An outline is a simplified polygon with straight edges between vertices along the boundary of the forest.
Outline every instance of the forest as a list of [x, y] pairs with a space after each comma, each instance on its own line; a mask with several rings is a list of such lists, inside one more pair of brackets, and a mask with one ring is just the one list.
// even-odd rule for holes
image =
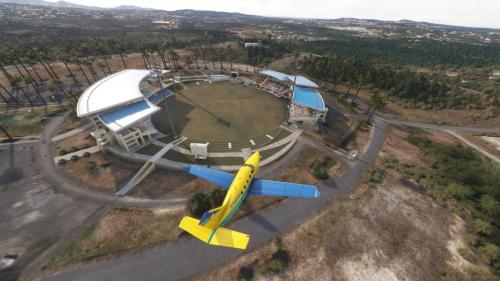
[[489, 44], [481, 44], [463, 43], [421, 38], [423, 39], [402, 38], [398, 39], [359, 37], [344, 35], [339, 35], [333, 40], [313, 42], [302, 42], [299, 47], [301, 50], [322, 55], [330, 55], [354, 57], [362, 61], [399, 66], [404, 66], [413, 65], [425, 67], [481, 67], [500, 66], [500, 44], [493, 43]]
[[451, 84], [448, 79], [439, 79], [435, 77], [431, 77], [425, 74], [406, 69], [401, 70], [396, 67], [388, 65], [380, 65], [351, 56], [347, 57], [336, 56], [320, 57], [314, 57], [310, 56], [303, 60], [302, 71], [313, 78], [334, 83], [335, 84], [339, 83], [367, 88], [373, 91], [380, 91], [380, 93], [397, 99], [405, 106], [413, 108], [417, 107], [428, 109], [442, 109], [446, 108], [455, 109], [484, 109], [490, 107], [498, 107], [500, 100], [496, 91], [484, 94], [488, 97], [484, 99], [479, 99], [477, 95], [473, 94]]

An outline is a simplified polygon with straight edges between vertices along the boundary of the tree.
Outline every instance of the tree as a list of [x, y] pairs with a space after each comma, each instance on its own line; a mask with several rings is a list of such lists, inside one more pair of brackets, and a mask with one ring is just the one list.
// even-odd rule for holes
[[192, 58], [189, 56], [187, 56], [186, 59], [187, 68], [190, 69], [190, 65], [192, 62]]
[[32, 79], [31, 77], [27, 77], [27, 87], [28, 87], [30, 83], [32, 85], [35, 92], [44, 105], [47, 105], [47, 103], [35, 85], [34, 86], [31, 80]]
[[99, 80], [97, 79], [97, 75], [94, 70], [92, 66], [92, 61], [87, 57], [83, 62], [83, 63], [87, 68], [89, 71], [89, 72], [92, 76], [94, 80], [95, 81]]
[[20, 104], [18, 100], [14, 97], [10, 91], [1, 84], [0, 83], [0, 88], [5, 92], [6, 92], [9, 97], [18, 105]]
[[[368, 114], [369, 112], [369, 117], [367, 121], [369, 122], [376, 111], [381, 110], [385, 107], [386, 103], [385, 101], [380, 95], [376, 94], [371, 97], [369, 101], [369, 107], [367, 111]], [[370, 114], [370, 109], [372, 109], [372, 110]]]
[[20, 86], [20, 81], [21, 81], [20, 77], [16, 76], [13, 76], [11, 81], [10, 81], [13, 88], [19, 90], [23, 93], [23, 95], [26, 99], [30, 105], [33, 105], [33, 103], [23, 88], [21, 84]]
[[[26, 67], [25, 63], [23, 62], [23, 58], [18, 58], [19, 62], [19, 63], [24, 70], [25, 71], [32, 82], [33, 83], [37, 86], [41, 86], [40, 85], [32, 75]], [[39, 82], [42, 83], [42, 81]]]
[[107, 76], [106, 70], [105, 67], [105, 63], [104, 65], [101, 61], [97, 61], [97, 65], [101, 70], [102, 71], [104, 76], [103, 77]]
[[87, 75], [82, 67], [82, 61], [80, 59], [76, 58], [75, 58], [73, 62], [77, 65], [80, 71], [83, 75], [87, 83], [90, 85], [92, 84], [89, 79]]
[[206, 56], [206, 48], [204, 47], [202, 48], [201, 49], [201, 54], [203, 59], [204, 65], [204, 69], [207, 69]]
[[480, 208], [489, 215], [494, 216], [498, 214], [500, 209], [500, 206], [497, 200], [492, 196], [488, 194], [486, 194], [480, 197], [479, 204]]
[[473, 222], [474, 231], [479, 234], [484, 234], [482, 235], [490, 236], [493, 232], [493, 228], [491, 224], [487, 221], [480, 219], [475, 219]]
[[194, 216], [199, 218], [200, 217], [207, 211], [210, 209], [210, 204], [208, 196], [203, 193], [197, 193], [189, 200], [186, 206], [187, 210]]
[[70, 76], [77, 85], [78, 81], [76, 78], [76, 77], [68, 65], [68, 63], [70, 60], [69, 56], [66, 54], [64, 54], [57, 48], [53, 50], [53, 56], [62, 62], [68, 72]]
[[3, 133], [3, 135], [4, 133], [11, 142], [13, 139], [12, 137], [3, 126], [0, 125], [0, 129]]

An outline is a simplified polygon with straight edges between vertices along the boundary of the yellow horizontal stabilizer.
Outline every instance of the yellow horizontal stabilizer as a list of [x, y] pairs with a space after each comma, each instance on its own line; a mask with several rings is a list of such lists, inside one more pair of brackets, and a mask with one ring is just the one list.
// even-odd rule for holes
[[191, 217], [185, 216], [182, 220], [179, 225], [180, 228], [186, 231], [197, 238], [207, 243], [213, 231], [213, 230], [203, 226], [199, 225], [199, 220], [195, 219]]
[[249, 235], [235, 231], [220, 227], [215, 230], [199, 225], [199, 220], [187, 216], [184, 217], [179, 225], [179, 227], [202, 241], [211, 245], [222, 246], [241, 249], [246, 249], [249, 241]]
[[246, 249], [250, 238], [250, 236], [246, 234], [228, 229], [222, 227], [218, 227], [216, 231], [209, 244], [234, 248], [242, 249]]

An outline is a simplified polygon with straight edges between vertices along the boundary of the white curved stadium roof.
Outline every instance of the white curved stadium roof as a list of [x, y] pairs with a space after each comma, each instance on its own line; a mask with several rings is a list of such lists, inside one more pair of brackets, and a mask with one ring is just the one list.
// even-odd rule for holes
[[319, 88], [319, 86], [315, 83], [307, 78], [303, 76], [298, 75], [300, 76], [288, 75], [288, 74], [272, 70], [264, 70], [259, 72], [259, 74], [271, 77], [281, 81], [288, 81], [292, 83], [295, 83], [295, 85], [303, 87], [315, 88]]
[[139, 84], [146, 76], [150, 74], [150, 70], [127, 69], [108, 76], [98, 81], [89, 87], [79, 98], [77, 106], [77, 117], [84, 117], [98, 113], [123, 105], [145, 99], [139, 88]]
[[118, 132], [131, 126], [143, 119], [150, 116], [156, 112], [160, 110], [160, 108], [152, 104], [146, 100], [142, 100], [137, 102], [100, 114], [99, 113], [99, 117], [105, 126], [114, 132]]

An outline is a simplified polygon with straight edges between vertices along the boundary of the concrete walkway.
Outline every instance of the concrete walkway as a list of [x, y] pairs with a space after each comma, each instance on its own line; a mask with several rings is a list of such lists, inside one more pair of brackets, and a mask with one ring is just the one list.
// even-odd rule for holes
[[[119, 206], [140, 207], [163, 207], [168, 206], [172, 208], [176, 208], [183, 205], [189, 198], [187, 197], [175, 197], [163, 199], [154, 199], [130, 197], [128, 196], [120, 197], [88, 188], [85, 186], [66, 177], [61, 171], [59, 167], [54, 164], [52, 156], [55, 152], [51, 142], [52, 136], [65, 121], [65, 117], [61, 116], [52, 119], [46, 126], [40, 137], [36, 150], [37, 154], [36, 158], [38, 167], [44, 175], [45, 179], [58, 191], [63, 192], [75, 198], [90, 200], [96, 202], [111, 203]], [[182, 167], [177, 168], [182, 170]]]
[[79, 127], [64, 133], [55, 136], [50, 140], [53, 142], [57, 142], [61, 140], [65, 139], [83, 132], [91, 128], [93, 126], [89, 123], [87, 123]]
[[54, 157], [54, 161], [57, 165], [61, 159], [67, 160], [65, 161], [70, 161], [73, 156], [75, 156], [80, 157], [78, 158], [84, 157], [85, 154], [88, 153], [92, 154], [100, 151], [102, 149], [98, 146], [94, 146], [92, 147], [86, 148], [78, 151], [62, 155]]

